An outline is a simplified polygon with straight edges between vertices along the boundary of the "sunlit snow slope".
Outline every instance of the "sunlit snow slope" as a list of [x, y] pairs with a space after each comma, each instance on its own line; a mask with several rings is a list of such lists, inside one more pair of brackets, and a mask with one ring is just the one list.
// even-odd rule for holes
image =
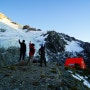
[[[44, 38], [46, 38], [41, 35], [47, 32], [41, 31], [34, 31], [26, 32], [25, 30], [19, 29], [16, 30], [12, 28], [7, 25], [3, 24], [5, 23], [0, 22], [0, 47], [8, 48], [9, 47], [14, 46], [19, 47], [20, 46], [18, 42], [19, 38], [22, 42], [23, 38], [26, 42], [27, 48], [27, 54], [28, 56], [29, 44], [30, 41], [35, 44], [36, 51], [38, 51], [39, 47], [40, 49], [40, 44], [43, 43], [44, 43]], [[4, 32], [1, 30], [4, 29]]]
[[0, 13], [0, 22], [4, 23], [4, 24], [8, 25], [13, 28], [17, 30], [18, 28], [22, 28], [22, 25], [20, 25], [14, 22], [11, 22], [13, 21], [8, 18], [2, 13]]

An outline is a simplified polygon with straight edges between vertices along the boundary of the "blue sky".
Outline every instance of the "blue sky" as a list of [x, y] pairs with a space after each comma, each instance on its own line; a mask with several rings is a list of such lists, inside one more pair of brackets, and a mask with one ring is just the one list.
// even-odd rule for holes
[[90, 42], [89, 35], [90, 37], [90, 0], [1, 0], [0, 3], [0, 12], [4, 13], [4, 14], [12, 20], [19, 23], [23, 25], [31, 25], [29, 26], [44, 30], [54, 30], [58, 32], [68, 34], [68, 35], [76, 38], [77, 39], [82, 40], [86, 42]]

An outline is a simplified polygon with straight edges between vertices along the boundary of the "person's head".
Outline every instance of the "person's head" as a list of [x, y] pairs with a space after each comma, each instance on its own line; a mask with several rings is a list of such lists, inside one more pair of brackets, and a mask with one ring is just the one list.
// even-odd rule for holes
[[41, 48], [42, 46], [43, 48], [43, 44], [39, 44]]
[[25, 41], [26, 40], [23, 40], [23, 44]]
[[32, 46], [35, 46], [34, 42], [33, 44], [32, 42]]

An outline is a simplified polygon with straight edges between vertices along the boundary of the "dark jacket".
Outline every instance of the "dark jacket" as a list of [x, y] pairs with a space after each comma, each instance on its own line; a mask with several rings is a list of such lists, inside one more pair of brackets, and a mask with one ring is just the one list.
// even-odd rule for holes
[[20, 42], [19, 40], [20, 48], [21, 53], [22, 52], [26, 52], [26, 44], [24, 42]]
[[39, 50], [39, 55], [40, 53], [41, 58], [45, 58], [45, 46], [41, 46]]

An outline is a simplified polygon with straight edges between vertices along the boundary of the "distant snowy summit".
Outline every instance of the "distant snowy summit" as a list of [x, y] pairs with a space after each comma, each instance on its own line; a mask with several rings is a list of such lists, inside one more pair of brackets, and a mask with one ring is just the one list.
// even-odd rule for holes
[[13, 28], [17, 30], [17, 29], [22, 28], [23, 28], [23, 26], [15, 22], [14, 22], [2, 13], [0, 13], [0, 22], [4, 23], [4, 24], [8, 25]]
[[8, 18], [2, 13], [0, 13], [0, 20], [2, 20], [3, 18], [10, 19]]

